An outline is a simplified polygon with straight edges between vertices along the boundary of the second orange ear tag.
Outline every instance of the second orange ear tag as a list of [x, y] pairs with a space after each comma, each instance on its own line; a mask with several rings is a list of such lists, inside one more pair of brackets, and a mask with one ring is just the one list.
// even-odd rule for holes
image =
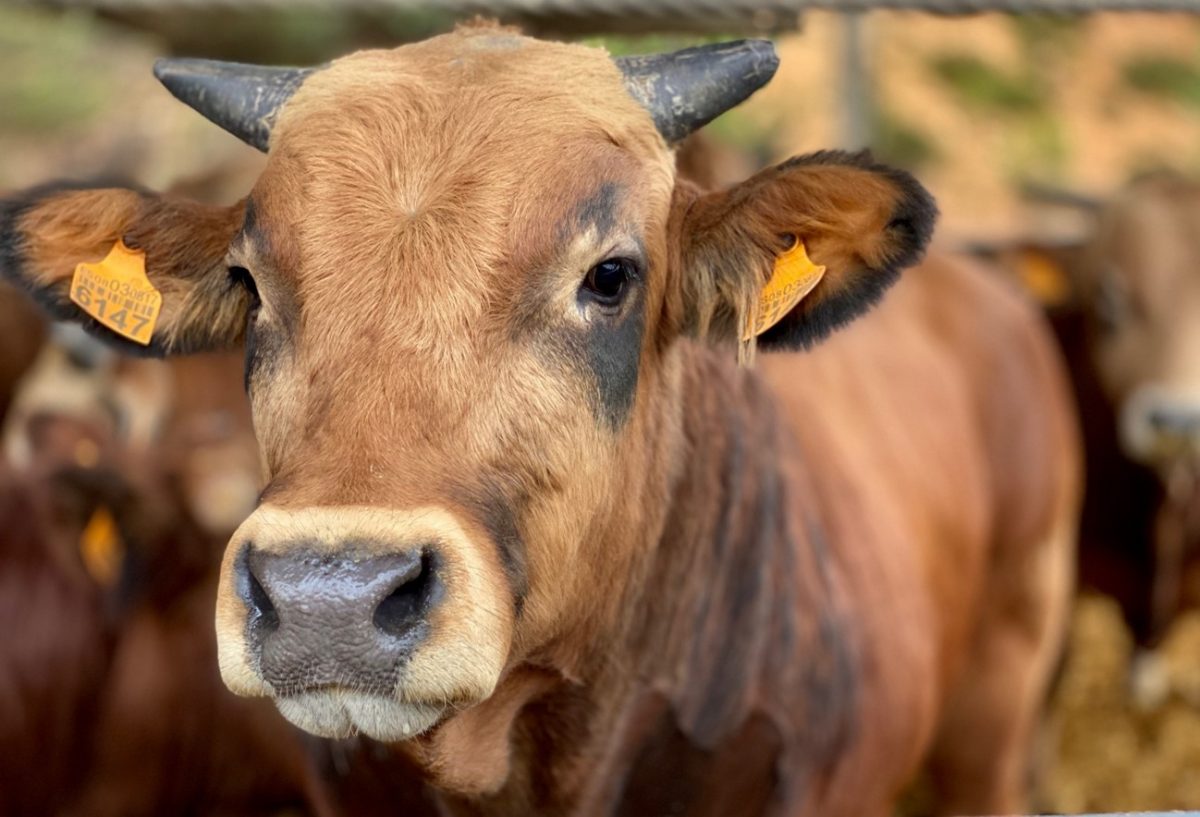
[[83, 310], [105, 326], [124, 337], [143, 345], [149, 345], [162, 305], [162, 296], [147, 278], [145, 270], [145, 253], [140, 250], [131, 250], [119, 239], [104, 259], [98, 262], [77, 264], [71, 285], [70, 298]]
[[118, 532], [116, 522], [107, 508], [100, 505], [93, 514], [81, 535], [79, 544], [81, 556], [88, 574], [101, 586], [111, 586], [117, 579], [124, 553], [124, 545]]
[[760, 292], [756, 306], [746, 318], [743, 324], [741, 340], [746, 342], [768, 330], [782, 319], [798, 302], [815, 288], [822, 278], [826, 270], [825, 266], [814, 264], [808, 256], [803, 242], [797, 238], [794, 245], [776, 258], [772, 276]]

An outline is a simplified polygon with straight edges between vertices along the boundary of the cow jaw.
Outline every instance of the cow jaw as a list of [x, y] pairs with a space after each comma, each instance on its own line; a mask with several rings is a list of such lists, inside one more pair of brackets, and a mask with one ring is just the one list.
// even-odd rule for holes
[[[218, 656], [223, 680], [235, 694], [272, 698], [283, 715], [300, 728], [322, 737], [343, 737], [359, 732], [382, 741], [406, 740], [435, 726], [448, 710], [459, 711], [490, 697], [508, 658], [513, 628], [513, 603], [495, 549], [469, 534], [456, 516], [442, 507], [423, 507], [408, 511], [355, 507], [326, 507], [289, 510], [265, 504], [238, 529], [226, 551], [218, 592], [217, 615]], [[262, 557], [287, 561], [288, 588], [271, 583], [264, 572], [253, 593], [247, 591], [247, 554], [251, 549]], [[390, 627], [390, 608], [403, 608], [402, 632]], [[273, 616], [274, 628], [263, 634], [259, 617]], [[273, 653], [264, 639], [286, 639]], [[362, 612], [361, 621], [347, 619], [348, 609]]]

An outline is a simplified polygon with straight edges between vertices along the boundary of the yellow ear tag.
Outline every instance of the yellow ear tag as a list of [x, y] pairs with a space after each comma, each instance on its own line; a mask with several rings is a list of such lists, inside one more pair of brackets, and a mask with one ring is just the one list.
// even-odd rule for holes
[[130, 250], [119, 239], [105, 258], [97, 263], [81, 263], [76, 267], [70, 290], [71, 300], [99, 322], [126, 338], [143, 345], [148, 345], [161, 309], [162, 295], [150, 282], [145, 274], [145, 253], [140, 250]]
[[124, 551], [124, 545], [119, 535], [115, 521], [106, 507], [100, 506], [95, 511], [81, 534], [79, 545], [81, 557], [88, 574], [101, 586], [111, 586], [116, 580]]
[[776, 259], [772, 276], [760, 292], [756, 309], [744, 319], [741, 340], [747, 342], [771, 328], [793, 309], [798, 302], [812, 291], [821, 280], [826, 270], [826, 266], [816, 265], [809, 259], [803, 242], [796, 237], [794, 244]]
[[1021, 252], [1019, 273], [1022, 283], [1040, 304], [1051, 307], [1065, 304], [1070, 298], [1070, 286], [1066, 270], [1046, 255], [1034, 250]]

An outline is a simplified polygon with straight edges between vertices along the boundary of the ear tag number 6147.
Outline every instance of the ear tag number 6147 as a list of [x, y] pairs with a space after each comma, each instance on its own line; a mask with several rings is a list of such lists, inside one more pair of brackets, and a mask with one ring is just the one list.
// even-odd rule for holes
[[145, 270], [145, 253], [140, 250], [131, 250], [119, 239], [104, 259], [98, 262], [77, 264], [71, 284], [70, 299], [90, 316], [119, 335], [142, 345], [149, 345], [156, 322], [161, 310], [162, 296], [147, 278]]

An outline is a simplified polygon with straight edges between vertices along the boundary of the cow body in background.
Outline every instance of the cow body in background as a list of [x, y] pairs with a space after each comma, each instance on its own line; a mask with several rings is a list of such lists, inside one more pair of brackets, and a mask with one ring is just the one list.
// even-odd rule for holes
[[[820, 153], [795, 158], [711, 194], [675, 177], [671, 144], [755, 90], [777, 65], [769, 45], [752, 41], [613, 62], [604, 51], [532, 40], [489, 26], [471, 26], [417, 45], [356, 54], [312, 71], [169, 61], [158, 68], [169, 88], [270, 156], [249, 199], [223, 208], [121, 189], [40, 189], [0, 207], [6, 276], [116, 345], [135, 346], [81, 316], [69, 295], [71, 268], [129, 237], [164, 303], [147, 348], [162, 355], [247, 343], [246, 379], [268, 482], [259, 505], [227, 545], [216, 606], [221, 677], [241, 695], [270, 697], [292, 723], [336, 739], [360, 732], [404, 756], [386, 767], [403, 776], [418, 768], [441, 812], [455, 814], [884, 815], [923, 759], [933, 762], [947, 811], [1012, 812], [1021, 806], [1026, 745], [1061, 636], [1076, 490], [1075, 442], [1055, 364], [1035, 317], [984, 279], [936, 265], [920, 270], [873, 329], [843, 335], [822, 358], [786, 352], [815, 344], [870, 306], [922, 252], [932, 232], [934, 204], [913, 178], [859, 155]], [[810, 294], [758, 323], [761, 289], [782, 265], [805, 278]], [[754, 370], [734, 364], [737, 338], [760, 331]]]
[[0, 815], [56, 815], [79, 789], [78, 773], [88, 757], [87, 738], [99, 707], [100, 685], [109, 660], [112, 639], [103, 622], [104, 606], [79, 557], [77, 541], [83, 528], [52, 524], [48, 496], [5, 471], [0, 483], [0, 613], [6, 623], [0, 642]]
[[[299, 814], [324, 817], [335, 813], [321, 777], [313, 741], [283, 721], [271, 707], [231, 695], [220, 682], [211, 619], [221, 542], [188, 515], [179, 475], [161, 476], [152, 463], [138, 465], [136, 483], [125, 482], [128, 492], [105, 500], [113, 511], [125, 550], [123, 575], [115, 587], [115, 635], [93, 726], [78, 795], [61, 814], [82, 817], [150, 817], [166, 813], [245, 815]], [[75, 477], [121, 485], [129, 476], [100, 471]]]
[[1083, 430], [1087, 464], [1085, 502], [1081, 521], [1079, 571], [1081, 584], [1117, 599], [1138, 647], [1154, 649], [1180, 611], [1200, 604], [1200, 353], [1200, 185], [1173, 174], [1153, 174], [1137, 179], [1105, 203], [1060, 194], [1050, 201], [1086, 210], [1090, 226], [1082, 239], [1055, 243], [1029, 241], [1001, 250], [985, 251], [1011, 270], [1019, 271], [1044, 302], [1068, 365]]
[[[6, 446], [22, 459], [22, 470], [4, 479], [0, 499], [5, 535], [0, 538], [0, 599], [9, 622], [0, 646], [0, 814], [75, 817], [133, 817], [177, 813], [224, 815], [333, 814], [322, 780], [319, 747], [281, 719], [269, 704], [233, 697], [220, 682], [211, 619], [222, 544], [255, 498], [257, 459], [242, 391], [240, 356], [212, 355], [169, 362], [120, 360], [95, 347], [95, 341], [67, 336], [49, 344], [20, 387], [6, 432]], [[99, 513], [113, 526], [106, 543], [88, 543]], [[99, 544], [107, 554], [84, 553]]]
[[0, 418], [5, 417], [18, 382], [32, 364], [39, 352], [46, 336], [46, 321], [43, 315], [26, 295], [8, 285], [0, 285]]

